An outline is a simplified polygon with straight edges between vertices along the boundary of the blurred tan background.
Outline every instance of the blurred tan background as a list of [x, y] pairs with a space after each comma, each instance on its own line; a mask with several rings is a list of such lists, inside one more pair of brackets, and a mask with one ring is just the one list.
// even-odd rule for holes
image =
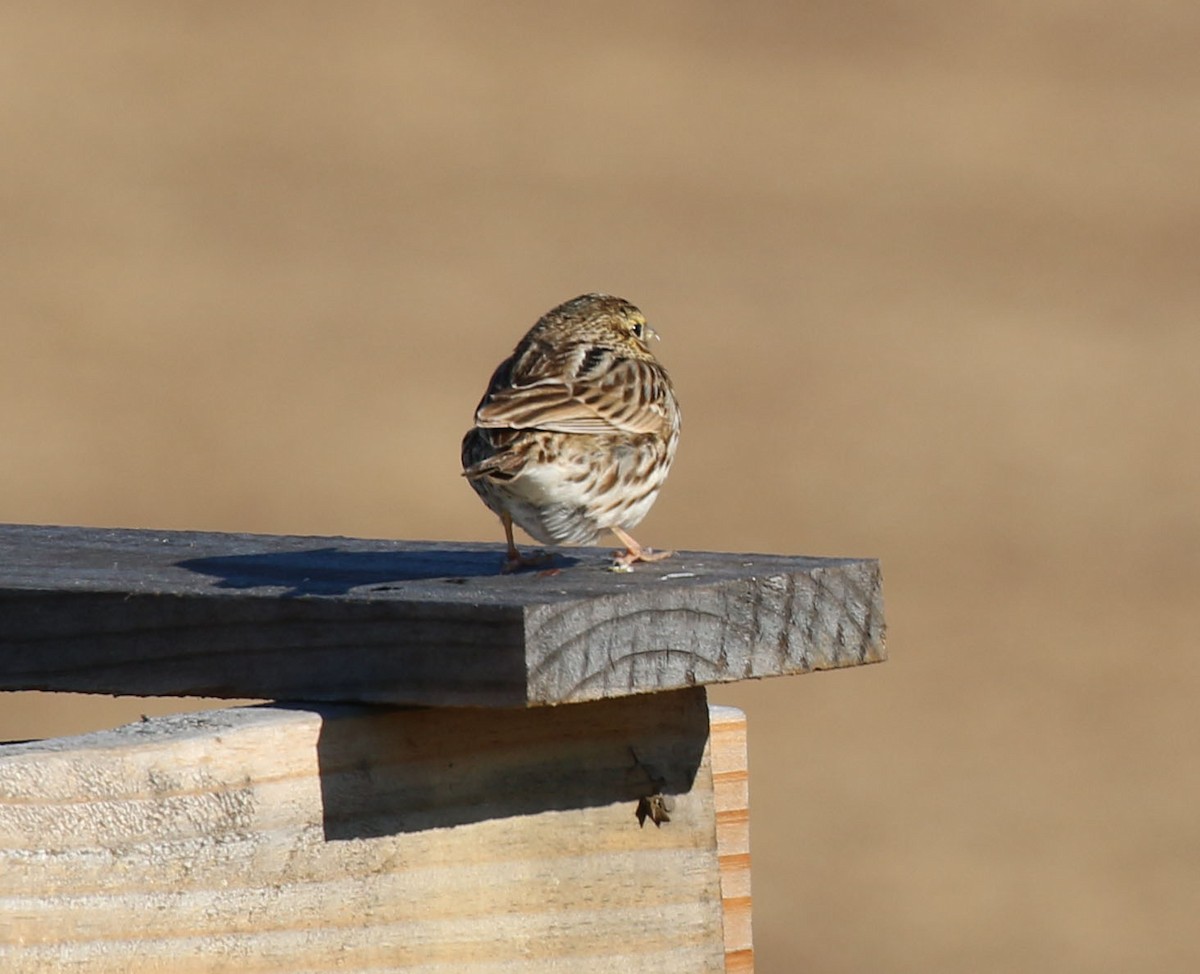
[[[584, 290], [611, 290], [640, 304], [656, 327], [686, 412], [676, 471], [638, 537], [653, 546], [881, 557], [884, 566], [892, 659], [883, 666], [719, 690], [712, 696], [747, 709], [751, 728], [756, 935], [760, 971], [1194, 972], [1200, 964], [1200, 661], [1196, 607], [1200, 565], [1200, 7], [1194, 3], [611, 3], [598, 8], [526, 3], [11, 3], [0, 9], [0, 443], [0, 521], [499, 541], [499, 526], [458, 476], [458, 442], [492, 368], [543, 310]], [[179, 708], [179, 702], [0, 696], [0, 739], [76, 732]]]

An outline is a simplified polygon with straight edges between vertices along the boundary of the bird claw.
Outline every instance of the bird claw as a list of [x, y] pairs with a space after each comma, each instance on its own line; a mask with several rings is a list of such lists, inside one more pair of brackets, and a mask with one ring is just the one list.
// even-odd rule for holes
[[612, 527], [610, 531], [626, 546], [624, 551], [619, 550], [613, 553], [614, 566], [625, 569], [637, 562], [655, 562], [671, 557], [674, 551], [655, 551], [641, 546], [628, 532], [618, 527]]
[[631, 548], [621, 551], [614, 552], [613, 561], [615, 570], [630, 570], [633, 564], [639, 562], [651, 563], [666, 559], [674, 555], [674, 551], [655, 551], [651, 549], [644, 549], [639, 547], [635, 549]]

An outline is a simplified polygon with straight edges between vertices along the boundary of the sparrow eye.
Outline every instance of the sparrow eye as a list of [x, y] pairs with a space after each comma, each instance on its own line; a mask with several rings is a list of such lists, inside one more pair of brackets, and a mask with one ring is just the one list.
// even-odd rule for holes
[[644, 332], [644, 324], [640, 323], [634, 323], [632, 326], [632, 331], [635, 337], [640, 340], [643, 338]]

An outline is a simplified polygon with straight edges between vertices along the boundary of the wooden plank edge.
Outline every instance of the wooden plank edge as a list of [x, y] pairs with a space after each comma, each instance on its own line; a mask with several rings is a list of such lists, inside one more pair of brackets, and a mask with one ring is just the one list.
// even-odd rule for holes
[[725, 971], [729, 974], [753, 974], [754, 964], [752, 929], [751, 868], [749, 826], [749, 791], [747, 726], [745, 713], [738, 708], [709, 704], [710, 742], [714, 800], [716, 809], [717, 848], [722, 899], [725, 952]]

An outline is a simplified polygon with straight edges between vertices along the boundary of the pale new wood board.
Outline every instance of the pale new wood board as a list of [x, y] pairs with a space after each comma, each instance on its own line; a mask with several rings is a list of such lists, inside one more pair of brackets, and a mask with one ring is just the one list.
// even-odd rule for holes
[[[694, 690], [533, 710], [379, 709], [352, 707], [240, 708], [157, 719], [86, 737], [0, 747], [0, 970], [15, 972], [74, 970], [98, 974], [212, 971], [619, 971], [688, 972], [724, 970], [749, 969], [748, 882], [744, 822], [744, 753], [737, 715], [725, 713], [715, 722], [711, 749], [704, 691]], [[638, 800], [658, 791], [671, 800], [670, 821], [638, 825]], [[729, 919], [729, 905], [745, 899], [746, 917]]]

